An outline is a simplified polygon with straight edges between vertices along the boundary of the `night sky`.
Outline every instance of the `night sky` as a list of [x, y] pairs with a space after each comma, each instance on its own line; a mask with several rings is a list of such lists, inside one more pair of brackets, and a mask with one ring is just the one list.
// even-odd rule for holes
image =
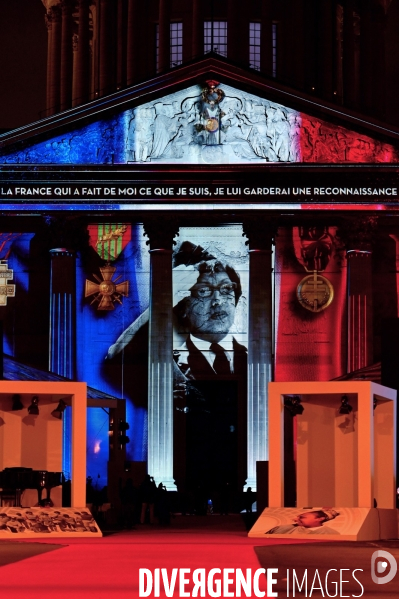
[[38, 120], [41, 116], [40, 112], [45, 109], [46, 97], [46, 74], [47, 30], [44, 22], [45, 8], [40, 0], [0, 0], [0, 130], [16, 128], [24, 124]]

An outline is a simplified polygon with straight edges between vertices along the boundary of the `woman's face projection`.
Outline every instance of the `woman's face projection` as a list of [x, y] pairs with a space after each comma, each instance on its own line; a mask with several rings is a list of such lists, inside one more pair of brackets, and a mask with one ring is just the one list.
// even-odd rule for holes
[[325, 519], [321, 518], [314, 513], [312, 512], [308, 512], [299, 515], [294, 519], [297, 524], [306, 528], [315, 527], [321, 526], [321, 525], [324, 520]]
[[193, 335], [200, 334], [227, 334], [234, 321], [235, 311], [235, 283], [232, 282], [225, 271], [221, 272], [209, 272], [201, 273], [196, 283], [191, 289], [191, 296], [187, 302], [185, 315], [189, 325], [189, 330]]

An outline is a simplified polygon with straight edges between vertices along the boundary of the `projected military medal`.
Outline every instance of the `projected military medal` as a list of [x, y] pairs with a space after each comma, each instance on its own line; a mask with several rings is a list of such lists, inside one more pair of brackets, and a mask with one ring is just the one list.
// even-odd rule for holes
[[299, 303], [305, 308], [313, 312], [319, 312], [327, 308], [333, 300], [334, 292], [332, 285], [326, 278], [314, 271], [312, 275], [309, 275], [302, 279], [297, 288], [296, 292]]
[[121, 296], [127, 297], [129, 292], [129, 281], [117, 283], [122, 275], [112, 280], [117, 268], [109, 263], [116, 260], [129, 242], [131, 238], [131, 225], [114, 223], [110, 224], [99, 223], [89, 225], [90, 244], [100, 257], [104, 259], [108, 262], [105, 266], [100, 268], [102, 279], [93, 273], [93, 276], [98, 283], [86, 279], [85, 288], [85, 297], [94, 296], [91, 304], [98, 302], [97, 310], [114, 310], [115, 301], [122, 305]]
[[92, 300], [91, 304], [97, 301], [99, 302], [97, 309], [100, 310], [114, 310], [114, 302], [118, 302], [122, 305], [121, 296], [128, 296], [129, 286], [128, 280], [117, 284], [117, 280], [121, 278], [120, 274], [113, 282], [112, 278], [117, 269], [110, 265], [108, 265], [99, 269], [103, 278], [102, 280], [94, 274], [93, 275], [98, 282], [98, 284], [86, 279], [85, 294], [85, 298], [92, 295], [96, 296]]
[[297, 298], [302, 307], [313, 312], [320, 312], [325, 309], [332, 303], [334, 296], [334, 292], [333, 287], [330, 281], [319, 273], [325, 270], [329, 262], [332, 252], [333, 240], [326, 227], [322, 228], [311, 227], [307, 228], [303, 227], [298, 228], [294, 227], [294, 243], [295, 253], [298, 260], [304, 267], [307, 272], [312, 271], [314, 272], [303, 278], [297, 286], [296, 293]]
[[0, 260], [0, 306], [4, 306], [7, 305], [7, 297], [15, 297], [15, 284], [9, 284], [9, 280], [13, 280], [13, 270], [8, 269], [8, 262], [5, 260]]

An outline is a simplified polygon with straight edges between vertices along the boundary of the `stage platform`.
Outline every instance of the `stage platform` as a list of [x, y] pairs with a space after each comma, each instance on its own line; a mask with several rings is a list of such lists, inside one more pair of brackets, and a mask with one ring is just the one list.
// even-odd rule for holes
[[[335, 541], [371, 541], [396, 538], [398, 534], [398, 510], [394, 509], [330, 507], [317, 506], [304, 508], [265, 508], [249, 532], [249, 537], [258, 538], [292, 538], [313, 539], [318, 538]], [[321, 524], [316, 520], [319, 515], [324, 515], [321, 519]], [[301, 519], [305, 516], [305, 522]]]
[[[378, 586], [371, 581], [370, 572], [371, 554], [378, 549], [384, 549], [390, 552], [399, 560], [399, 541], [369, 543], [334, 542], [275, 539], [257, 539], [248, 537], [244, 517], [240, 515], [225, 516], [179, 516], [172, 518], [171, 525], [167, 527], [140, 525], [134, 530], [124, 530], [106, 533], [102, 538], [90, 538], [64, 537], [53, 541], [50, 536], [37, 542], [32, 539], [24, 541], [0, 541], [0, 565], [4, 563], [2, 555], [11, 553], [15, 562], [0, 567], [0, 584], [4, 595], [13, 599], [54, 599], [69, 599], [73, 596], [89, 599], [104, 599], [114, 595], [121, 599], [135, 599], [139, 597], [139, 568], [167, 568], [169, 574], [173, 568], [204, 568], [208, 571], [212, 568], [252, 568], [278, 568], [276, 590], [281, 589], [279, 596], [286, 596], [284, 588], [287, 569], [296, 568], [299, 574], [305, 567], [312, 573], [316, 567], [325, 573], [323, 568], [359, 568], [363, 570], [358, 576], [365, 589], [364, 596], [372, 598], [397, 599], [398, 576], [390, 583]], [[265, 581], [260, 580], [260, 589], [266, 590]], [[352, 592], [357, 595], [360, 591], [358, 586]], [[322, 596], [315, 591], [311, 597]], [[42, 547], [49, 548], [43, 553]]]

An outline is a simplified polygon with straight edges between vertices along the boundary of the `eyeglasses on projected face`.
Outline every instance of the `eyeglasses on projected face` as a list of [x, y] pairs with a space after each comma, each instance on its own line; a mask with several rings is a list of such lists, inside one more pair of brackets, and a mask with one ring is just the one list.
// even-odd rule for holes
[[190, 290], [192, 296], [201, 299], [205, 299], [211, 297], [217, 290], [221, 295], [226, 296], [233, 295], [237, 287], [237, 284], [233, 282], [230, 283], [226, 283], [214, 286], [210, 284], [202, 284], [194, 285]]

